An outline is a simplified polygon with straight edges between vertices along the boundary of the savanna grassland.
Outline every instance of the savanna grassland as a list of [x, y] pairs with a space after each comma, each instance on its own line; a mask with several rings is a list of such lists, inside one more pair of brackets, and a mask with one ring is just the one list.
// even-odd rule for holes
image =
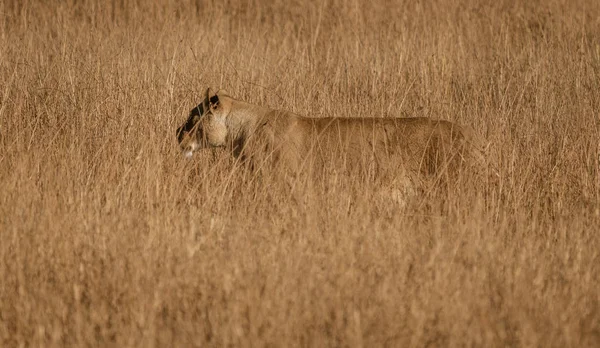
[[[325, 1], [242, 0], [196, 1], [4, 1], [0, 4], [0, 346], [136, 346], [140, 347], [201, 346], [377, 346], [600, 347], [600, 1], [547, 0]], [[468, 125], [491, 142], [489, 157], [500, 173], [496, 181], [465, 179], [462, 188], [445, 194], [425, 194], [405, 210], [371, 194], [373, 184], [360, 177], [330, 178], [301, 187], [301, 199], [288, 193], [283, 186], [255, 176], [222, 151], [206, 151], [187, 161], [181, 155], [174, 132], [209, 87], [224, 88], [240, 99], [309, 116], [369, 117], [420, 116], [444, 119]]]

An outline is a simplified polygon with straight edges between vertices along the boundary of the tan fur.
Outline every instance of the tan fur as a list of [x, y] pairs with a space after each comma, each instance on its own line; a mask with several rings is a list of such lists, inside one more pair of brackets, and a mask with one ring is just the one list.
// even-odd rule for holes
[[466, 164], [481, 164], [486, 162], [482, 152], [483, 144], [472, 132], [452, 122], [425, 118], [365, 118], [359, 117], [337, 118], [315, 118], [299, 116], [293, 113], [255, 105], [234, 99], [221, 90], [215, 94], [209, 89], [203, 102], [191, 112], [187, 122], [178, 128], [178, 140], [185, 154], [189, 154], [198, 149], [211, 146], [224, 146], [232, 150], [234, 155], [246, 161], [255, 169], [281, 170], [288, 174], [312, 173], [316, 175], [331, 173], [355, 173], [385, 182], [404, 181], [407, 176], [432, 176], [455, 173]]

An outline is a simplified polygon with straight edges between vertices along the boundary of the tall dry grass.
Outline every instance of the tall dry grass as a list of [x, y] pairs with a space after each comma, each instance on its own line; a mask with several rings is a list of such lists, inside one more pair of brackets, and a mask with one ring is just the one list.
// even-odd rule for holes
[[[327, 1], [239, 0], [169, 2], [165, 1], [8, 1], [0, 5], [0, 346], [32, 346], [559, 346], [600, 346], [600, 169], [600, 3], [594, 1], [548, 0]], [[492, 142], [491, 157], [501, 172], [496, 188], [474, 181], [457, 194], [422, 198], [416, 206], [403, 212], [369, 194], [369, 182], [333, 179], [305, 187], [303, 204], [233, 163], [227, 154], [208, 151], [188, 162], [179, 155], [174, 131], [209, 86], [225, 88], [241, 99], [312, 116], [428, 116], [469, 125]]]

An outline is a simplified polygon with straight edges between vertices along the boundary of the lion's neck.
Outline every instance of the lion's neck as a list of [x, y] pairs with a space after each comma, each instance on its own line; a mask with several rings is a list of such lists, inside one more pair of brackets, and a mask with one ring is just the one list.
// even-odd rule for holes
[[233, 141], [243, 141], [243, 138], [247, 137], [259, 125], [261, 117], [267, 114], [270, 109], [241, 101], [234, 100], [232, 105], [230, 114], [228, 115], [227, 126], [229, 129], [229, 133], [232, 135]]

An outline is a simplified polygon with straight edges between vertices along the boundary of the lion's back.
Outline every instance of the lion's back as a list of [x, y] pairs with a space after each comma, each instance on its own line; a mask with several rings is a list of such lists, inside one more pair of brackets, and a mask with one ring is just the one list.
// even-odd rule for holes
[[334, 171], [355, 172], [385, 176], [400, 171], [407, 171], [424, 174], [435, 174], [447, 168], [454, 170], [459, 168], [468, 162], [481, 162], [485, 160], [480, 149], [482, 143], [472, 130], [449, 121], [424, 118], [319, 118], [303, 117], [292, 113], [273, 110], [268, 116], [257, 138], [264, 140], [263, 146], [255, 147], [262, 152], [262, 157], [275, 161], [296, 172], [309, 169], [317, 173]]
[[424, 118], [324, 118], [316, 119], [304, 118], [297, 130], [302, 133], [302, 139], [307, 139], [308, 156], [317, 156], [322, 162], [331, 162], [338, 166], [340, 162], [346, 166], [361, 166], [366, 163], [380, 167], [395, 168], [400, 166], [407, 170], [425, 172], [432, 174], [449, 165], [456, 167], [466, 160], [477, 161], [484, 160], [480, 149], [482, 142], [472, 130], [449, 121]]

